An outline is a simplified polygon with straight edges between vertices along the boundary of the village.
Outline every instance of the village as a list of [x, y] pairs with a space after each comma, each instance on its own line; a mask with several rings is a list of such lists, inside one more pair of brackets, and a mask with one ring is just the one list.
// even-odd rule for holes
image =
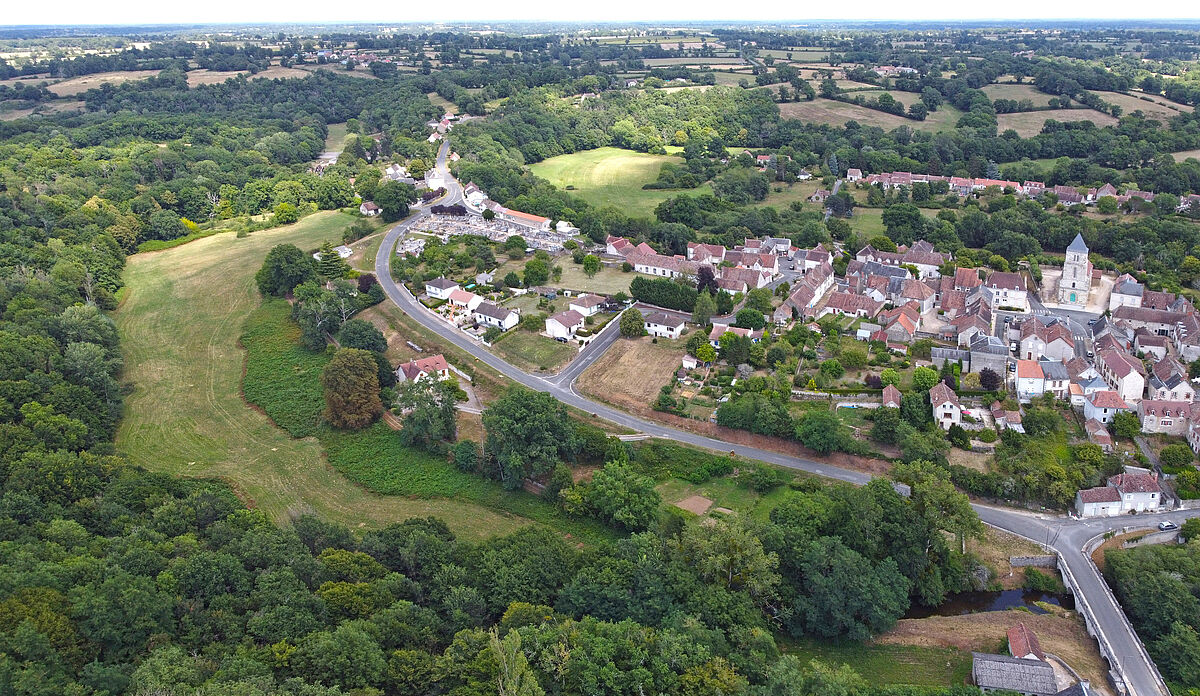
[[[800, 327], [819, 337], [834, 334], [859, 341], [873, 357], [869, 368], [934, 369], [944, 378], [928, 390], [930, 415], [946, 431], [965, 429], [975, 450], [990, 451], [996, 438], [983, 431], [1024, 433], [1023, 414], [1029, 406], [1052, 398], [1072, 410], [1082, 437], [1105, 453], [1124, 452], [1129, 466], [1101, 486], [1078, 490], [1072, 513], [1085, 517], [1134, 513], [1182, 504], [1153, 458], [1139, 455], [1139, 444], [1117, 436], [1115, 425], [1125, 414], [1136, 418], [1141, 435], [1177, 440], [1200, 453], [1200, 409], [1187, 365], [1200, 357], [1200, 317], [1188, 299], [1148, 289], [1128, 275], [1103, 274], [1090, 263], [1088, 245], [1078, 235], [1067, 249], [1061, 273], [1048, 268], [1039, 286], [1026, 268], [1010, 271], [956, 267], [955, 259], [922, 239], [892, 251], [867, 246], [851, 250], [836, 242], [804, 249], [782, 238], [748, 238], [735, 247], [689, 242], [685, 254], [664, 255], [648, 244], [610, 235], [603, 245], [593, 244], [569, 223], [506, 209], [472, 182], [463, 188], [462, 205], [427, 217], [400, 242], [396, 252], [417, 262], [428, 239], [451, 245], [466, 237], [481, 237], [502, 249], [518, 236], [524, 245], [510, 265], [541, 257], [557, 275], [530, 287], [497, 269], [460, 279], [436, 277], [409, 287], [430, 310], [507, 359], [544, 372], [562, 369], [607, 331], [615, 339], [619, 315], [631, 307], [642, 314], [641, 333], [681, 347], [696, 318], [686, 309], [658, 305], [628, 290], [631, 278], [641, 277], [693, 288], [700, 282], [733, 303], [729, 311], [704, 318], [699, 328], [712, 352], [696, 354], [699, 341], [689, 342], [663, 392], [676, 406], [654, 409], [716, 422], [716, 410], [734, 394], [737, 382], [767, 367], [746, 365], [746, 352], [722, 341], [726, 334], [752, 346]], [[792, 397], [802, 403], [817, 398], [840, 400], [837, 412], [900, 406], [902, 384], [873, 385], [870, 370], [857, 370], [869, 387], [847, 395], [851, 377], [830, 384], [798, 383]], [[994, 186], [1030, 197], [1047, 193], [1037, 182], [950, 179], [898, 173], [865, 177], [852, 168], [845, 181], [889, 187], [944, 181], [950, 192], [965, 196]], [[596, 258], [602, 283], [574, 272], [568, 284], [559, 275], [585, 255]], [[1146, 192], [1119, 194], [1106, 188], [1075, 193], [1084, 206], [1103, 198], [1151, 200]], [[739, 322], [753, 290], [763, 324]], [[823, 345], [806, 362], [830, 357]], [[609, 340], [595, 352], [623, 350]], [[1064, 204], [1074, 201], [1067, 191], [1054, 192]], [[834, 260], [844, 259], [845, 273], [835, 273]], [[518, 345], [533, 355], [513, 354]], [[982, 401], [1004, 392], [1007, 398]]]

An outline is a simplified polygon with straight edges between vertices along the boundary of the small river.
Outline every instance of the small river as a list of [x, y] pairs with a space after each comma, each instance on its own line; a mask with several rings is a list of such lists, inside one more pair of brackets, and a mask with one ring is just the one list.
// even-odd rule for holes
[[1043, 614], [1048, 613], [1034, 602], [1041, 602], [1074, 610], [1074, 597], [1070, 594], [1052, 594], [1015, 589], [1015, 590], [969, 592], [951, 595], [938, 607], [912, 606], [903, 618], [919, 619], [934, 616], [951, 616], [990, 611], [999, 611], [1023, 607], [1035, 614]]

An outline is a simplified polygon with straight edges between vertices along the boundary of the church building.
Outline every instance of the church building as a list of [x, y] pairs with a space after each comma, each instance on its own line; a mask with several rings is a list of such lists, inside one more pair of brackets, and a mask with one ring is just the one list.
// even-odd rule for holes
[[1087, 305], [1092, 282], [1092, 264], [1088, 261], [1089, 250], [1081, 236], [1077, 235], [1066, 251], [1062, 275], [1058, 285], [1058, 295], [1057, 300], [1059, 304], [1074, 305], [1082, 308]]

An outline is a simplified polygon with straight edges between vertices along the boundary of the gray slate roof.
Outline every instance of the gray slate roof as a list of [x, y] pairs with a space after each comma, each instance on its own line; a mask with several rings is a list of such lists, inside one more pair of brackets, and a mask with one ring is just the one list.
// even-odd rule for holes
[[1089, 250], [1082, 238], [1081, 234], [1077, 234], [1072, 243], [1068, 246], [1067, 251], [1072, 252], [1088, 253]]
[[1069, 374], [1066, 367], [1063, 363], [1055, 361], [1042, 361], [1039, 363], [1043, 373], [1044, 378], [1050, 380], [1063, 380], [1065, 381], [1070, 379]]
[[973, 659], [972, 674], [975, 682], [981, 689], [998, 690], [1009, 690], [1024, 694], [1033, 694], [1039, 696], [1052, 696], [1058, 693], [1053, 667], [1047, 663], [1039, 660], [1021, 659], [1000, 655], [977, 653], [972, 653]]

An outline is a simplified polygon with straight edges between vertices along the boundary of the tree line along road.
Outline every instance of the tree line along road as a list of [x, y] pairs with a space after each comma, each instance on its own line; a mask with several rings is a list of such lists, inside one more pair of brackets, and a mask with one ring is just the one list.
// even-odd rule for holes
[[[1075, 584], [1079, 608], [1089, 615], [1098, 639], [1131, 696], [1170, 696], [1164, 682], [1099, 572], [1082, 548], [1088, 541], [1103, 533], [1131, 526], [1129, 517], [1077, 520], [979, 504], [972, 505], [984, 523], [1031, 540], [1054, 550]], [[422, 208], [387, 231], [376, 258], [376, 276], [391, 301], [419, 323], [505, 377], [528, 388], [551, 394], [564, 403], [623, 427], [708, 450], [730, 452], [740, 456], [857, 485], [866, 485], [873, 476], [825, 463], [715, 439], [646, 420], [582, 396], [572, 388], [581, 368], [573, 369], [571, 364], [556, 376], [545, 378], [527, 373], [504, 361], [421, 305], [411, 293], [393, 280], [391, 273], [393, 250], [400, 237], [430, 212]], [[449, 149], [444, 141], [437, 162], [445, 177], [447, 194], [443, 201], [461, 201], [461, 188], [445, 167], [445, 153]], [[1154, 515], [1144, 526], [1151, 527], [1166, 518], [1180, 524], [1184, 519], [1200, 515], [1199, 509]], [[608, 339], [586, 349], [585, 362], [592, 362], [615, 341], [615, 331]]]

